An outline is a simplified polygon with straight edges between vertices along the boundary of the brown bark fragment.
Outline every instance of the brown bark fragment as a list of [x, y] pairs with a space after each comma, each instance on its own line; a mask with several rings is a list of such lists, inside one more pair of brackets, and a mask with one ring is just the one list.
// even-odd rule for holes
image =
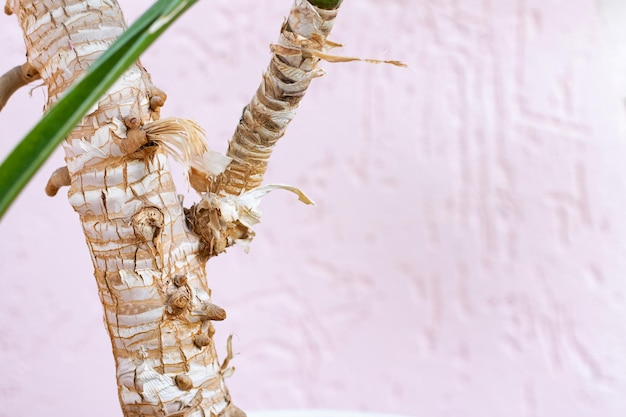
[[190, 304], [190, 296], [189, 291], [185, 288], [180, 288], [175, 291], [171, 293], [168, 299], [168, 305], [167, 312], [173, 315], [178, 315], [183, 313], [189, 308]]
[[150, 99], [149, 101], [151, 110], [158, 112], [162, 106], [164, 106], [167, 96], [165, 92], [157, 87], [153, 86], [151, 90], [149, 91]]
[[164, 215], [161, 209], [157, 207], [145, 207], [139, 211], [133, 216], [132, 221], [133, 228], [136, 236], [146, 242], [151, 242], [155, 245], [164, 226]]
[[167, 96], [165, 92], [154, 85], [150, 75], [140, 62], [137, 62], [137, 64], [140, 69], [142, 73], [142, 77], [147, 88], [148, 94], [149, 107], [152, 113], [151, 115], [154, 121], [160, 119], [160, 110], [162, 106], [164, 106]]
[[219, 369], [223, 372], [227, 369], [230, 362], [233, 358], [234, 357], [232, 347], [232, 340], [233, 336], [229, 334], [227, 341], [227, 354], [222, 363]]
[[32, 82], [41, 78], [39, 72], [33, 67], [28, 62], [20, 66], [17, 66], [8, 71], [0, 77], [0, 111], [4, 108], [9, 99], [13, 94], [16, 91], [20, 88]]
[[218, 416], [220, 417], [247, 417], [247, 414], [240, 409], [231, 402], [227, 408]]
[[124, 119], [125, 126], [129, 129], [137, 129], [141, 126], [142, 122], [141, 118], [138, 115], [132, 114], [127, 116]]
[[71, 184], [71, 180], [67, 166], [56, 169], [49, 179], [45, 188], [45, 191], [48, 196], [55, 196], [60, 188]]
[[212, 178], [199, 170], [197, 168], [191, 167], [189, 174], [189, 183], [191, 187], [199, 193], [205, 193], [209, 191], [212, 182]]
[[194, 337], [194, 344], [199, 348], [201, 348], [210, 344], [211, 340], [209, 336], [205, 334], [199, 334], [195, 336]]
[[184, 275], [178, 275], [174, 277], [173, 280], [174, 285], [178, 287], [182, 287], [186, 285], [187, 283], [187, 277]]
[[186, 375], [177, 375], [175, 378], [175, 382], [179, 389], [185, 391], [187, 391], [193, 388], [193, 383], [190, 377]]
[[134, 128], [127, 130], [125, 139], [123, 139], [119, 146], [123, 153], [127, 155], [132, 154], [136, 152], [142, 147], [148, 143], [148, 140], [146, 132], [137, 128]]
[[221, 307], [215, 304], [211, 303], [206, 303], [202, 311], [205, 317], [205, 319], [215, 321], [222, 321], [226, 319], [226, 311]]
[[251, 232], [247, 227], [238, 221], [232, 222], [223, 221], [219, 208], [213, 207], [207, 198], [185, 210], [188, 225], [202, 240], [204, 244], [203, 256], [210, 257], [216, 256], [225, 251], [226, 248], [233, 245], [239, 239], [244, 239], [248, 238]]

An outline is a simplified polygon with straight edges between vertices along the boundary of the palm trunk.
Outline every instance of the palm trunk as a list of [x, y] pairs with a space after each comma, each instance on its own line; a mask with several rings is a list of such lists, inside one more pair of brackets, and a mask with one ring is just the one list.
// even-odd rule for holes
[[[67, 167], [60, 170], [48, 191], [52, 195], [70, 177], [69, 201], [80, 218], [91, 255], [107, 328], [111, 341], [116, 364], [119, 399], [125, 416], [239, 416], [245, 414], [231, 403], [224, 380], [233, 370], [227, 367], [231, 354], [220, 364], [214, 344], [212, 320], [223, 320], [226, 312], [212, 303], [205, 270], [206, 260], [240, 239], [251, 239], [250, 222], [236, 216], [224, 217], [224, 206], [233, 203], [227, 198], [259, 185], [273, 145], [282, 134], [311, 78], [316, 75], [317, 57], [302, 55], [305, 48], [322, 50], [335, 13], [321, 10], [304, 1], [297, 1], [285, 27], [263, 85], [247, 110], [241, 125], [231, 144], [232, 165], [220, 176], [192, 170], [192, 185], [199, 177], [204, 200], [186, 216], [172, 181], [164, 148], [145, 135], [158, 117], [165, 95], [152, 85], [145, 69], [138, 63], [130, 68], [74, 130], [64, 143]], [[24, 33], [28, 59], [27, 65], [39, 74], [48, 90], [49, 107], [126, 28], [117, 0], [9, 0], [5, 10], [16, 15]], [[258, 129], [249, 129], [259, 121], [274, 133], [261, 138]], [[247, 143], [264, 155], [262, 161], [246, 150]], [[242, 171], [252, 174], [252, 182], [241, 178]], [[290, 117], [284, 118], [274, 111], [287, 111]], [[288, 88], [294, 82], [299, 89]], [[253, 210], [243, 210], [248, 217]]]

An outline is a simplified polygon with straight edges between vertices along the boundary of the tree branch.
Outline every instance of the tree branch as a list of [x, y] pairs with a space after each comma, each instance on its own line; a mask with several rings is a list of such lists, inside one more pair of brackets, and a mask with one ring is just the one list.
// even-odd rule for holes
[[320, 59], [313, 52], [325, 53], [333, 44], [325, 40], [333, 26], [341, 0], [297, 0], [291, 10], [288, 18], [282, 27], [278, 43], [271, 46], [272, 56], [256, 94], [245, 108], [234, 135], [230, 141], [227, 154], [232, 160], [225, 172], [210, 182], [210, 190], [215, 193], [236, 195], [261, 185], [274, 145], [284, 134], [288, 125], [295, 115], [296, 110], [312, 79], [323, 75], [323, 71], [316, 67]]

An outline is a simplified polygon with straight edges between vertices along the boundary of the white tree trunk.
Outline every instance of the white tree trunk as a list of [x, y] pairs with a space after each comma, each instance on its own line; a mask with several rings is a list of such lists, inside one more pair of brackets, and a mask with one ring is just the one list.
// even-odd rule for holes
[[[210, 294], [205, 273], [205, 260], [199, 256], [201, 243], [187, 228], [182, 206], [175, 191], [164, 150], [157, 146], [149, 146], [128, 156], [119, 148], [126, 137], [125, 117], [139, 117], [143, 124], [151, 123], [157, 115], [149, 108], [153, 88], [139, 66], [133, 65], [72, 133], [64, 144], [71, 181], [69, 200], [80, 217], [91, 254], [107, 327], [111, 340], [117, 368], [119, 396], [125, 416], [142, 416], [183, 415], [189, 416], [228, 415], [230, 401], [224, 382], [224, 373], [213, 346], [211, 318], [201, 310], [210, 304]], [[116, 0], [25, 0], [8, 5], [16, 15], [23, 30], [30, 64], [39, 71], [48, 89], [48, 105], [52, 104], [125, 29], [123, 17]]]

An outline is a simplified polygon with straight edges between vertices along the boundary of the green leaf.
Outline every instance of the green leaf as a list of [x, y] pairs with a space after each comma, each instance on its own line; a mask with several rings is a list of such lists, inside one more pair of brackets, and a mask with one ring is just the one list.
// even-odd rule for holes
[[0, 219], [23, 188], [59, 144], [63, 141], [97, 101], [114, 83], [165, 30], [181, 15], [198, 0], [159, 0], [132, 25], [92, 65], [83, 77], [65, 93], [62, 97], [15, 148], [0, 166]]
[[324, 9], [331, 10], [339, 8], [343, 0], [308, 0], [311, 5]]

